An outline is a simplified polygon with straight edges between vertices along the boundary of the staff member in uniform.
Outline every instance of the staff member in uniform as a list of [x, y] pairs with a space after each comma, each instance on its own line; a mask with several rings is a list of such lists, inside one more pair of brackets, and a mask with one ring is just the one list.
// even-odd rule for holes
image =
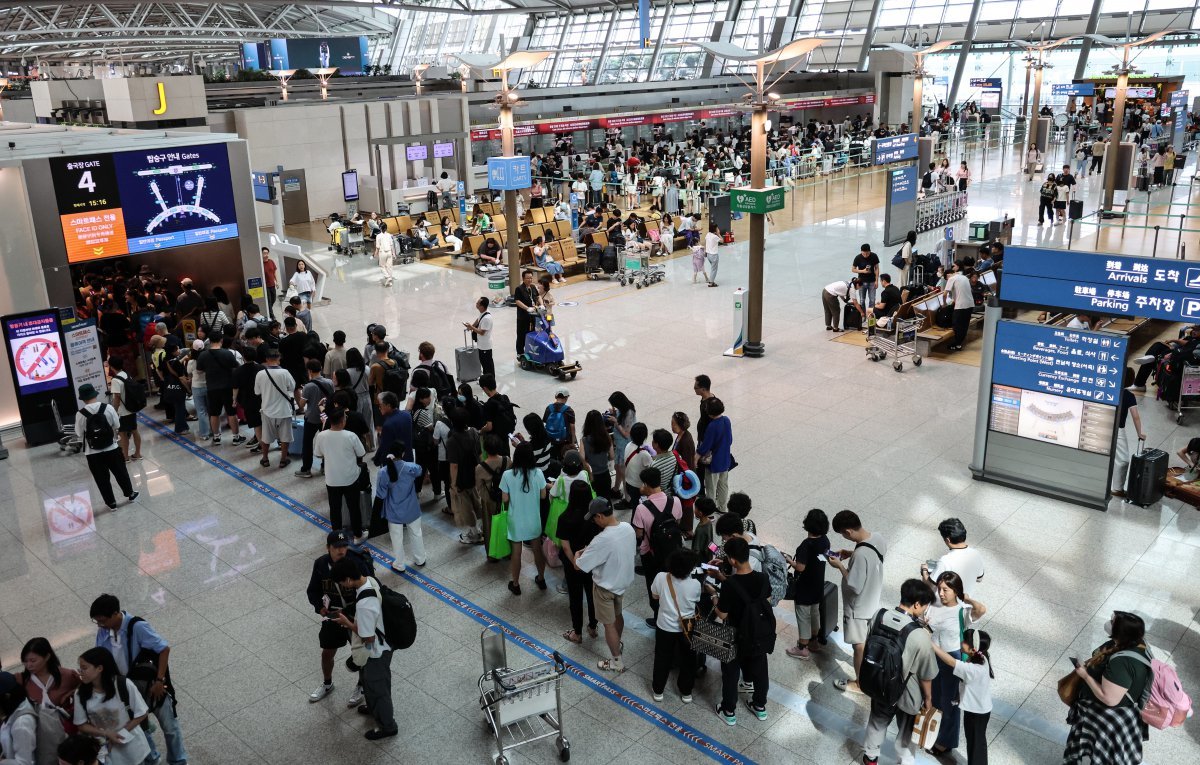
[[514, 294], [518, 311], [517, 315], [516, 340], [515, 345], [518, 358], [523, 355], [526, 335], [533, 330], [537, 306], [540, 302], [539, 294], [535, 284], [533, 271], [527, 269], [522, 272], [522, 284], [517, 287]]
[[[492, 334], [493, 321], [489, 311], [490, 301], [485, 297], [480, 297], [476, 302], [475, 307], [481, 313], [474, 323], [464, 322], [464, 327], [471, 332], [478, 348], [482, 374], [495, 376], [495, 371], [493, 355], [493, 341]], [[524, 338], [518, 333], [519, 339], [523, 347]]]

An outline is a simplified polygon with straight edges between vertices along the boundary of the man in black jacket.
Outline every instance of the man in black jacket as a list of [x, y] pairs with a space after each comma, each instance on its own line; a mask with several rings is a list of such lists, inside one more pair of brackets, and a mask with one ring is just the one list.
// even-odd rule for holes
[[[354, 609], [355, 592], [342, 589], [330, 576], [334, 562], [348, 557], [353, 560], [364, 576], [373, 576], [373, 564], [369, 554], [361, 550], [349, 551], [349, 540], [345, 530], [336, 530], [327, 535], [327, 553], [314, 560], [313, 568], [306, 594], [315, 612], [323, 617], [319, 635], [323, 681], [309, 696], [310, 703], [320, 701], [333, 691], [332, 672], [336, 651], [350, 643], [349, 631], [332, 621], [338, 611]], [[359, 680], [347, 702], [347, 707], [355, 707], [362, 703], [363, 691]]]

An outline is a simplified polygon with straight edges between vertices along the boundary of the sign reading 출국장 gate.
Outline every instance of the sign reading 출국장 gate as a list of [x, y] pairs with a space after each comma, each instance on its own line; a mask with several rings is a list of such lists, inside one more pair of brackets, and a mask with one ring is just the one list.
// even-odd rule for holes
[[760, 189], [755, 189], [746, 187], [732, 189], [731, 194], [731, 210], [744, 213], [765, 214], [784, 208], [784, 188], [777, 186]]
[[1087, 314], [1120, 314], [1173, 321], [1200, 323], [1200, 266], [1190, 262], [1026, 247], [1006, 248], [1000, 297], [1001, 301], [1060, 308]]

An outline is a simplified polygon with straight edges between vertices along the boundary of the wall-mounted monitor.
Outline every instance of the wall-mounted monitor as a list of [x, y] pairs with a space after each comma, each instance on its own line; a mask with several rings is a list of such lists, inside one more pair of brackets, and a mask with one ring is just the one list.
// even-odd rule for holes
[[238, 237], [238, 231], [226, 144], [205, 144], [50, 159], [50, 164], [68, 261], [73, 263]]
[[355, 201], [359, 199], [359, 189], [358, 174], [356, 170], [351, 170], [342, 173], [342, 180], [344, 201]]
[[406, 146], [406, 159], [409, 161], [422, 161], [428, 159], [428, 145], [420, 144]]
[[42, 311], [3, 317], [4, 337], [9, 350], [11, 369], [17, 392], [20, 396], [67, 387], [70, 383], [65, 349], [60, 329], [58, 309], [51, 308]]
[[435, 159], [440, 158], [448, 158], [454, 155], [454, 142], [434, 142], [434, 148], [433, 155]]
[[368, 59], [368, 45], [366, 36], [352, 37], [308, 38], [298, 39], [274, 39], [261, 43], [242, 43], [242, 63], [244, 68], [249, 70], [323, 68], [336, 67], [342, 75], [359, 75], [363, 73]]

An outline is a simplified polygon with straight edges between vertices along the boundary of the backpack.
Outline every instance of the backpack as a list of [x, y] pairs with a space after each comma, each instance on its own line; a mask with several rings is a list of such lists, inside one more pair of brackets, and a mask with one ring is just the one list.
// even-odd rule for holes
[[500, 409], [499, 414], [501, 418], [494, 422], [494, 431], [502, 435], [507, 436], [515, 431], [517, 422], [515, 411], [516, 407], [506, 395], [497, 393], [496, 399], [499, 399]]
[[122, 406], [128, 411], [135, 414], [144, 409], [148, 404], [146, 388], [141, 383], [130, 378], [126, 373], [122, 372], [121, 380], [124, 386], [124, 393], [122, 397]]
[[403, 650], [412, 646], [416, 639], [417, 625], [411, 603], [404, 595], [376, 581], [378, 590], [365, 590], [357, 596], [356, 602], [369, 597], [380, 597], [382, 629], [377, 630], [377, 634], [394, 650]]
[[[143, 647], [136, 656], [132, 654], [133, 629], [136, 624], [146, 620], [135, 616], [129, 618], [126, 624], [124, 637], [128, 670], [125, 677], [135, 685], [151, 712], [158, 709], [168, 697], [166, 694], [157, 702], [152, 701], [148, 692], [158, 678], [158, 669], [159, 654]], [[174, 697], [174, 691], [168, 674], [165, 682], [170, 696]]]
[[904, 647], [909, 634], [921, 626], [913, 619], [899, 629], [884, 623], [883, 619], [889, 609], [881, 609], [877, 614], [865, 644], [859, 679], [860, 686], [864, 693], [873, 700], [889, 708], [895, 707], [903, 695], [908, 677], [903, 668]]
[[548, 436], [554, 443], [562, 443], [567, 440], [568, 432], [567, 424], [565, 413], [568, 405], [556, 403], [548, 406], [545, 417], [545, 429]]
[[386, 357], [397, 363], [396, 364], [399, 368], [407, 372], [411, 370], [411, 366], [408, 354], [391, 346]]
[[398, 363], [393, 363], [392, 365], [382, 364], [383, 370], [383, 375], [381, 384], [383, 391], [394, 393], [403, 400], [407, 396], [408, 378], [408, 374]]
[[57, 753], [58, 746], [67, 736], [63, 723], [64, 719], [56, 709], [42, 706], [31, 701], [31, 708], [16, 710], [13, 715], [13, 721], [25, 715], [35, 716], [36, 727], [35, 734], [35, 765], [58, 765], [59, 761]]
[[[776, 639], [776, 619], [769, 601], [770, 590], [768, 586], [764, 591], [754, 597], [743, 591], [746, 596], [746, 603], [740, 619], [736, 626], [736, 643], [739, 657], [759, 656], [773, 653]], [[741, 585], [733, 578], [729, 578], [723, 586], [733, 584], [740, 589]]]
[[757, 551], [763, 573], [767, 575], [771, 586], [770, 602], [773, 607], [786, 597], [788, 573], [789, 568], [781, 553], [773, 545], [750, 545], [751, 552]]
[[500, 469], [494, 469], [485, 462], [479, 462], [479, 466], [481, 467], [489, 474], [490, 478], [487, 489], [487, 494], [497, 507], [501, 504], [503, 492], [500, 487], [500, 483], [504, 473], [507, 471], [509, 462], [507, 457], [503, 457]]
[[660, 511], [648, 500], [643, 501], [642, 505], [648, 510], [652, 518], [652, 525], [647, 531], [650, 549], [659, 570], [666, 570], [666, 562], [669, 555], [683, 546], [683, 540], [682, 533], [673, 514], [675, 498], [669, 495], [664, 509]]
[[430, 386], [435, 390], [437, 401], [446, 397], [455, 395], [456, 391], [454, 379], [442, 362], [435, 360], [426, 367], [428, 371]]
[[1144, 688], [1141, 698], [1135, 701], [1135, 705], [1139, 708], [1142, 721], [1148, 725], [1160, 730], [1180, 726], [1192, 714], [1192, 701], [1183, 689], [1176, 670], [1172, 667], [1156, 659], [1152, 655], [1148, 658], [1137, 651], [1125, 650], [1114, 653], [1108, 660], [1119, 657], [1131, 658], [1150, 668], [1151, 678]]
[[79, 410], [85, 418], [84, 440], [93, 451], [99, 451], [111, 447], [115, 442], [115, 433], [105, 414], [108, 405], [102, 402], [96, 412], [90, 414], [84, 409]]
[[426, 205], [427, 203], [427, 210], [432, 211], [438, 209], [438, 195], [436, 191], [431, 190], [427, 192]]
[[906, 264], [906, 260], [903, 254], [903, 247], [901, 247], [892, 258], [891, 262], [893, 266], [898, 269], [903, 269]]
[[954, 309], [953, 304], [948, 303], [939, 307], [934, 314], [934, 323], [937, 327], [944, 328], [950, 328], [953, 324], [953, 317]]

